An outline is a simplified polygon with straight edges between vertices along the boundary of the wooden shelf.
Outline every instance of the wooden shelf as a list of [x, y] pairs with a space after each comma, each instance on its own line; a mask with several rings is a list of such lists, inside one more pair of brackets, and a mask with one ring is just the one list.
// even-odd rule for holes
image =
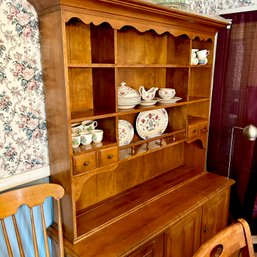
[[85, 121], [83, 120], [88, 120], [101, 119], [115, 117], [117, 116], [117, 113], [110, 113], [106, 110], [86, 110], [88, 111], [75, 112], [71, 114], [71, 123], [75, 123]]
[[69, 63], [68, 66], [68, 68], [113, 68], [117, 65], [113, 64], [111, 64], [105, 63], [107, 64], [101, 63], [94, 63], [90, 64], [76, 63]]
[[152, 110], [164, 108], [169, 108], [181, 106], [188, 105], [196, 103], [207, 102], [211, 99], [210, 98], [202, 97], [190, 97], [188, 101], [186, 101], [183, 99], [175, 103], [167, 104], [162, 104], [158, 103], [152, 106], [142, 106], [138, 105], [132, 109], [118, 110], [118, 117], [130, 114], [139, 113], [139, 112]]
[[124, 64], [120, 65], [122, 64], [117, 64], [116, 67], [119, 68], [189, 68], [189, 65], [187, 64]]

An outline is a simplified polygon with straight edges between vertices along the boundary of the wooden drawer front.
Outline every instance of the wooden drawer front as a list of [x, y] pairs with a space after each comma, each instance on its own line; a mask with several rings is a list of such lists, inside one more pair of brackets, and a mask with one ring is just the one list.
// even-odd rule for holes
[[207, 122], [203, 122], [199, 124], [199, 133], [206, 133], [208, 130], [208, 122], [206, 121]]
[[92, 152], [79, 156], [77, 156], [73, 157], [74, 163], [74, 174], [77, 174], [92, 170], [93, 169], [95, 169], [97, 165], [96, 158], [96, 152]]
[[99, 151], [99, 166], [104, 166], [112, 163], [117, 161], [118, 160], [117, 147], [113, 147], [109, 148], [103, 149]]
[[194, 124], [196, 125], [190, 125], [188, 128], [188, 138], [192, 138], [198, 136], [199, 132], [199, 128], [198, 124]]

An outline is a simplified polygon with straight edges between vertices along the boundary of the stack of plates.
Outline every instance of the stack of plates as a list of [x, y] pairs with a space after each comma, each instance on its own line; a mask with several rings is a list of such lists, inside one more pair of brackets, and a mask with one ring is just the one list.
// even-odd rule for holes
[[118, 97], [118, 108], [121, 109], [129, 109], [133, 108], [141, 102], [141, 100], [140, 96], [132, 96], [130, 97]]

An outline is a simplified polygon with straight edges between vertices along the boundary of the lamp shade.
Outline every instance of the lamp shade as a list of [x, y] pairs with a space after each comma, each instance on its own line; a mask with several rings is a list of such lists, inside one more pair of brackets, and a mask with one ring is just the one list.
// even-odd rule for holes
[[251, 124], [249, 125], [244, 128], [243, 129], [243, 134], [245, 138], [251, 141], [255, 141], [257, 137], [257, 128], [253, 125]]

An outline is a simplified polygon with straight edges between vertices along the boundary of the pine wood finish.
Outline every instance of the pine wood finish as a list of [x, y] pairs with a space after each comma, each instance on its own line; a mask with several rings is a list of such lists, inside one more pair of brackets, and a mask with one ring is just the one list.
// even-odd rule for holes
[[63, 257], [64, 255], [63, 240], [62, 225], [60, 204], [60, 200], [64, 195], [64, 189], [60, 185], [54, 184], [42, 184], [14, 190], [1, 194], [0, 195], [0, 219], [8, 252], [9, 256], [12, 257], [14, 256], [10, 243], [10, 239], [7, 232], [4, 219], [11, 215], [14, 227], [19, 250], [22, 257], [25, 257], [24, 250], [15, 214], [22, 205], [26, 205], [30, 208], [30, 212], [32, 235], [34, 251], [35, 256], [39, 257], [39, 251], [37, 243], [37, 237], [35, 227], [35, 223], [33, 211], [33, 207], [38, 206], [40, 207], [41, 222], [42, 226], [45, 247], [46, 255], [48, 257], [50, 257], [50, 251], [48, 243], [48, 238], [46, 228], [44, 213], [43, 203], [47, 197], [53, 197], [56, 201], [57, 205], [56, 216], [58, 221], [57, 225], [58, 229], [58, 244], [59, 252], [58, 256]]
[[[215, 39], [218, 29], [227, 25], [227, 21], [214, 19], [170, 9], [138, 0], [30, 0], [39, 14], [47, 116], [51, 167], [51, 180], [62, 185], [66, 189], [62, 205], [65, 214], [63, 218], [66, 252], [73, 256], [149, 256], [175, 256], [180, 252], [185, 251], [184, 257], [189, 256], [208, 238], [226, 225], [229, 192], [232, 181], [205, 173], [212, 73], [215, 48]], [[123, 80], [137, 91], [142, 84], [147, 88], [154, 86], [174, 88], [182, 100], [174, 104], [158, 104], [146, 107], [137, 106], [129, 110], [118, 110], [118, 87]], [[118, 120], [124, 119], [135, 125], [137, 117], [142, 111], [158, 110], [165, 107], [169, 119], [167, 128], [162, 135], [143, 140], [136, 132], [130, 144], [119, 147]], [[93, 144], [72, 149], [71, 125], [86, 120], [97, 120], [99, 128], [104, 129], [104, 140], [99, 144]], [[207, 65], [194, 66], [190, 64], [192, 48], [206, 49], [210, 51]], [[183, 250], [184, 245], [177, 242], [185, 236], [191, 248]], [[223, 215], [220, 220], [214, 217], [213, 203]], [[206, 235], [202, 233], [203, 226], [198, 224], [203, 224], [210, 229]], [[196, 237], [182, 229], [185, 225]], [[172, 233], [173, 229], [178, 232], [177, 236]], [[196, 190], [190, 192], [190, 186]], [[52, 237], [56, 238], [52, 229]], [[208, 217], [212, 217], [210, 223]]]
[[241, 250], [241, 255], [239, 256], [246, 257], [255, 257], [254, 252], [250, 229], [246, 221], [242, 219], [239, 219], [238, 222], [233, 224], [221, 231], [200, 247], [200, 248], [192, 257], [205, 257], [218, 256], [222, 257], [223, 256], [235, 256], [233, 255]]

